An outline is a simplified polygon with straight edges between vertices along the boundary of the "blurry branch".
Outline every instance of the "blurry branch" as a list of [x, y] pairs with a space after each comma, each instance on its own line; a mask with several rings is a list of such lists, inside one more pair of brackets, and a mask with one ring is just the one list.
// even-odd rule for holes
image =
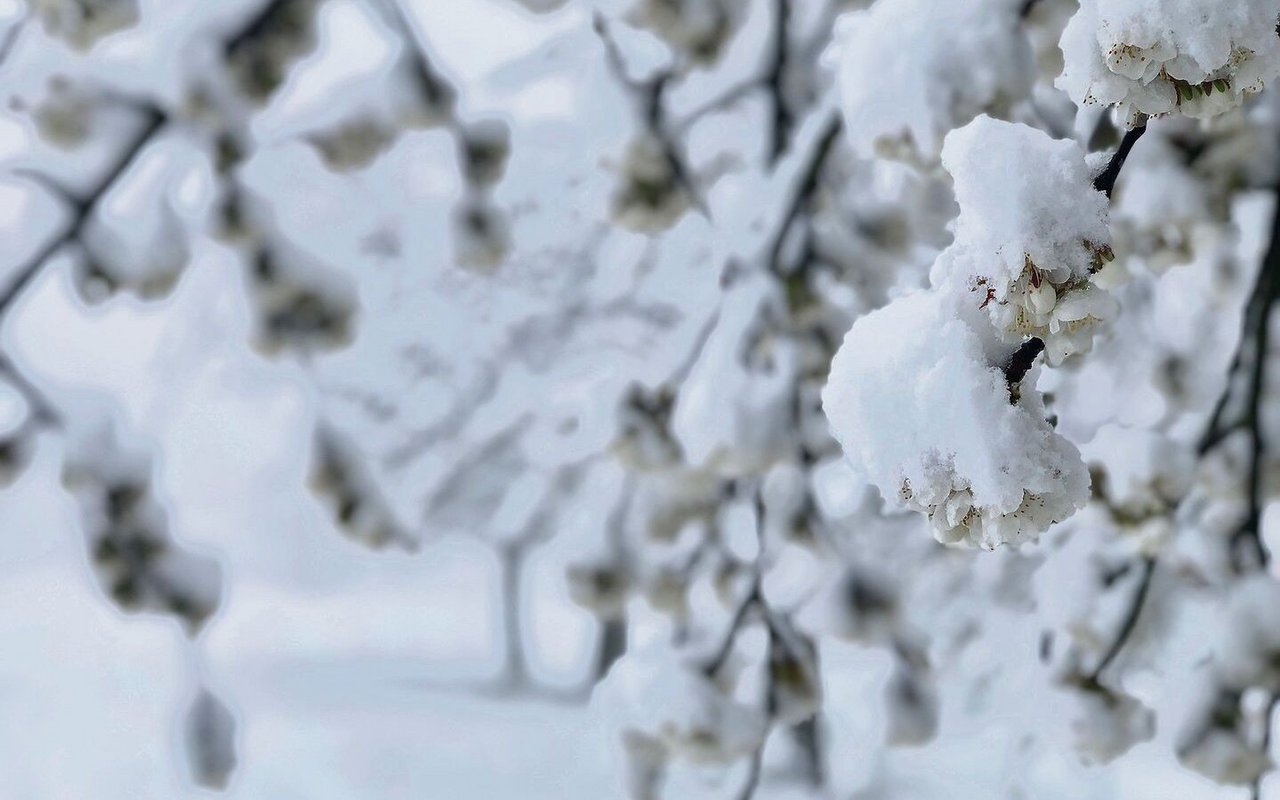
[[712, 680], [729, 659], [738, 635], [750, 617], [753, 610], [759, 610], [766, 623], [769, 624], [769, 614], [762, 591], [763, 575], [763, 565], [766, 542], [764, 531], [765, 521], [765, 510], [762, 492], [757, 488], [754, 499], [757, 539], [757, 553], [751, 567], [750, 585], [735, 611], [719, 647], [703, 667], [703, 673]]
[[[1262, 733], [1259, 750], [1263, 756], [1269, 759], [1269, 753], [1273, 737], [1272, 732], [1272, 718], [1276, 709], [1280, 704], [1280, 692], [1273, 692], [1269, 697], [1262, 713]], [[1262, 800], [1261, 784], [1268, 772], [1264, 771], [1253, 779], [1250, 787], [1251, 793], [1251, 800]]]
[[0, 352], [0, 375], [5, 376], [24, 398], [30, 407], [33, 419], [37, 424], [52, 428], [59, 427], [63, 422], [60, 414], [45, 394], [19, 371], [10, 359], [4, 354]]
[[607, 65], [617, 80], [626, 88], [639, 107], [641, 122], [647, 134], [660, 144], [665, 159], [677, 184], [685, 193], [693, 205], [706, 216], [707, 208], [696, 186], [682, 150], [669, 128], [664, 107], [664, 95], [671, 81], [675, 76], [671, 70], [664, 70], [643, 81], [632, 78], [627, 71], [625, 61], [604, 15], [597, 10], [593, 19], [593, 27], [604, 45]]
[[1149, 592], [1156, 565], [1156, 558], [1149, 556], [1141, 558], [1142, 572], [1137, 586], [1116, 636], [1088, 678], [1094, 684], [1098, 684], [1102, 673], [1120, 653], [1133, 631], [1140, 616]]
[[[142, 104], [143, 121], [141, 127], [128, 141], [115, 160], [90, 190], [82, 195], [74, 195], [38, 173], [25, 176], [49, 188], [67, 202], [69, 215], [61, 224], [59, 229], [38, 251], [19, 267], [0, 293], [0, 321], [7, 314], [23, 291], [62, 248], [78, 240], [103, 199], [165, 124], [167, 117], [162, 110], [152, 104]], [[61, 425], [61, 416], [52, 403], [30, 380], [23, 376], [9, 358], [0, 353], [0, 370], [7, 375], [31, 406], [35, 420], [49, 428]]]
[[785, 96], [784, 78], [789, 58], [790, 0], [774, 0], [774, 20], [772, 50], [765, 75], [764, 82], [769, 94], [772, 107], [769, 153], [769, 163], [774, 165], [787, 149], [794, 121]]
[[[1246, 566], [1241, 550], [1248, 548], [1257, 566], [1266, 567], [1270, 558], [1261, 540], [1259, 529], [1263, 502], [1262, 485], [1266, 445], [1261, 412], [1266, 385], [1266, 371], [1270, 340], [1269, 332], [1272, 309], [1280, 291], [1280, 197], [1277, 197], [1272, 222], [1270, 243], [1258, 270], [1256, 281], [1245, 308], [1241, 337], [1229, 368], [1227, 385], [1217, 403], [1200, 442], [1200, 455], [1206, 454], [1238, 430], [1247, 431], [1249, 443], [1247, 486], [1248, 508], [1244, 520], [1229, 541], [1233, 568], [1243, 572]], [[1237, 389], [1242, 389], [1244, 396], [1242, 406], [1232, 419], [1228, 419], [1229, 408], [1237, 399]]]
[[[86, 225], [92, 218], [102, 200], [166, 123], [168, 118], [165, 112], [153, 104], [142, 104], [141, 109], [144, 120], [140, 130], [134, 134], [101, 179], [84, 195], [78, 196], [61, 189], [56, 189], [70, 204], [70, 217], [62, 223], [61, 230], [19, 269], [0, 294], [0, 317], [7, 313], [13, 303], [25, 288], [38, 274], [43, 266], [63, 247], [79, 239]], [[44, 178], [32, 175], [36, 181], [48, 183]]]
[[763, 757], [763, 745], [752, 753], [749, 762], [748, 774], [744, 784], [737, 796], [739, 800], [751, 800], [758, 786], [761, 774]]
[[765, 266], [776, 274], [782, 273], [781, 256], [787, 234], [801, 214], [810, 208], [818, 188], [822, 171], [841, 132], [842, 124], [839, 114], [830, 113], [814, 143], [803, 161], [795, 179], [791, 184], [791, 192], [780, 219], [769, 240]]
[[29, 10], [24, 8], [20, 18], [13, 22], [0, 40], [0, 64], [6, 62], [16, 45], [30, 18]]

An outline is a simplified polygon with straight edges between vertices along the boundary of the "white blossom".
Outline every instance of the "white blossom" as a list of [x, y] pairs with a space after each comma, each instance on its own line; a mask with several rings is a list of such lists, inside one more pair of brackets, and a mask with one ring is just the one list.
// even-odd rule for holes
[[1211, 117], [1240, 105], [1244, 98], [1258, 92], [1280, 73], [1280, 39], [1275, 31], [1280, 10], [1272, 0], [1082, 0], [1079, 10], [1069, 23], [1060, 40], [1066, 66], [1057, 83], [1076, 103], [1117, 106], [1122, 117], [1133, 124], [1139, 116], [1178, 113], [1201, 118]]
[[1033, 540], [1054, 522], [1067, 518], [1086, 501], [1088, 478], [1077, 449], [1047, 424], [1041, 401], [1033, 392], [1023, 392], [1020, 402], [1014, 403], [1002, 368], [1012, 352], [997, 339], [978, 309], [964, 297], [931, 291], [905, 296], [855, 322], [835, 358], [822, 403], [850, 464], [890, 499], [928, 514], [939, 542], [962, 542], [992, 548], [1000, 544]]
[[137, 0], [35, 0], [34, 8], [48, 34], [64, 39], [78, 50], [88, 50], [101, 39], [111, 34], [134, 25], [139, 17]]
[[1236, 689], [1261, 686], [1273, 689], [1280, 688], [1280, 611], [1280, 582], [1266, 575], [1254, 575], [1241, 580], [1232, 589], [1214, 647], [1215, 669], [1223, 685]]
[[629, 652], [615, 664], [605, 679], [596, 689], [593, 699], [624, 738], [642, 737], [646, 741], [661, 746], [666, 756], [706, 764], [725, 763], [750, 754], [760, 745], [766, 730], [764, 715], [757, 709], [735, 700], [722, 685], [717, 684], [690, 655], [668, 646], [651, 646]]
[[1155, 714], [1135, 698], [1100, 687], [1096, 689], [1086, 689], [1075, 693], [1081, 709], [1071, 724], [1076, 750], [1086, 762], [1107, 764], [1127, 752], [1136, 744], [1150, 740], [1155, 734]]
[[968, 292], [970, 304], [985, 310], [1001, 335], [1013, 343], [1034, 335], [1045, 341], [1048, 361], [1054, 365], [1070, 354], [1089, 350], [1096, 322], [1113, 314], [1115, 303], [1092, 279], [1112, 257], [1105, 196], [1093, 188], [1082, 149], [1072, 141], [1058, 141], [1026, 125], [1002, 122], [983, 116], [947, 136], [941, 161], [953, 179], [960, 212], [954, 224], [955, 240], [938, 258], [931, 271], [933, 283]]

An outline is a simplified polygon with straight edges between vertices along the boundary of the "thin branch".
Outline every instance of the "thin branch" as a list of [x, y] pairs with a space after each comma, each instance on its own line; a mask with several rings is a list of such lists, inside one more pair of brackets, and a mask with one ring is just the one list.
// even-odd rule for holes
[[737, 796], [738, 800], [751, 800], [758, 786], [761, 774], [763, 754], [763, 746], [755, 750], [752, 755], [749, 762], [749, 771], [743, 786], [740, 790]]
[[1033, 337], [1023, 342], [1011, 357], [1008, 365], [1004, 368], [1004, 372], [1010, 396], [1010, 403], [1016, 403], [1020, 397], [1019, 386], [1034, 364], [1035, 360], [1045, 348], [1045, 342], [1038, 337]]
[[[1240, 573], [1248, 567], [1244, 554], [1249, 553], [1257, 566], [1265, 567], [1270, 559], [1259, 532], [1263, 502], [1263, 477], [1266, 447], [1261, 410], [1266, 386], [1271, 314], [1280, 291], [1280, 197], [1277, 197], [1273, 217], [1270, 243], [1260, 266], [1246, 308], [1241, 336], [1228, 373], [1228, 383], [1217, 403], [1200, 443], [1200, 453], [1204, 454], [1223, 441], [1232, 433], [1241, 430], [1248, 432], [1249, 443], [1246, 491], [1248, 506], [1245, 518], [1230, 540], [1230, 554], [1234, 568]], [[1242, 389], [1245, 395], [1243, 407], [1234, 419], [1227, 421], [1227, 411], [1236, 392], [1238, 375], [1246, 366], [1247, 355], [1247, 366]]]
[[1114, 660], [1119, 654], [1132, 634], [1143, 609], [1150, 587], [1156, 564], [1156, 558], [1147, 556], [1142, 559], [1142, 574], [1127, 611], [1115, 638], [1094, 669], [1090, 677], [1092, 683], [1098, 683], [1102, 673]]
[[104, 197], [134, 162], [139, 154], [163, 126], [167, 120], [167, 116], [158, 106], [148, 105], [143, 108], [145, 121], [138, 133], [133, 137], [110, 168], [91, 190], [81, 197], [69, 197], [71, 205], [71, 216], [64, 224], [61, 231], [50, 239], [16, 274], [0, 293], [0, 317], [5, 314], [19, 295], [37, 275], [41, 269], [63, 246], [78, 239]]
[[[1280, 693], [1273, 693], [1270, 698], [1263, 714], [1263, 731], [1259, 749], [1264, 758], [1268, 757], [1272, 739], [1272, 717], [1277, 707], [1280, 703]], [[1261, 783], [1267, 772], [1262, 772], [1251, 783], [1251, 800], [1261, 800]]]
[[1093, 184], [1095, 190], [1100, 191], [1110, 198], [1122, 168], [1131, 150], [1138, 140], [1146, 131], [1146, 123], [1144, 119], [1138, 126], [1131, 129], [1126, 132], [1119, 147], [1110, 160], [1103, 172], [1097, 176]]
[[693, 175], [679, 146], [669, 133], [664, 103], [664, 95], [674, 75], [670, 70], [663, 70], [645, 81], [637, 81], [628, 74], [621, 50], [609, 29], [609, 23], [603, 14], [597, 10], [593, 19], [593, 28], [605, 47], [606, 62], [618, 81], [630, 92], [639, 105], [641, 121], [647, 133], [658, 142], [676, 183], [687, 196], [692, 205], [705, 216], [709, 216], [707, 207], [693, 180]]
[[771, 101], [772, 109], [769, 150], [769, 165], [776, 164], [788, 147], [794, 119], [786, 101], [784, 79], [789, 60], [790, 0], [774, 0], [774, 23], [771, 56], [765, 72], [764, 83]]
[[0, 64], [6, 62], [16, 46], [24, 29], [25, 29], [30, 18], [29, 12], [25, 10], [22, 13], [22, 17], [13, 23], [0, 40]]
[[800, 170], [791, 195], [777, 226], [773, 231], [767, 251], [766, 266], [776, 273], [781, 271], [780, 259], [787, 233], [805, 208], [809, 206], [817, 191], [821, 172], [842, 130], [842, 121], [838, 114], [832, 113], [825, 122], [806, 160]]
[[0, 352], [0, 374], [4, 374], [23, 397], [31, 409], [32, 419], [38, 424], [48, 427], [57, 427], [61, 425], [61, 416], [52, 402], [40, 389], [18, 370], [15, 364], [4, 354]]

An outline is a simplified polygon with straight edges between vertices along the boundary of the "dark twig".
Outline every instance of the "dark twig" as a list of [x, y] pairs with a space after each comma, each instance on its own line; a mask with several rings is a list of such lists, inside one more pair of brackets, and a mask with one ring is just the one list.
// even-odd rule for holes
[[7, 312], [14, 301], [23, 290], [36, 276], [45, 263], [64, 246], [78, 239], [104, 197], [134, 162], [139, 154], [168, 120], [166, 115], [159, 107], [149, 105], [143, 108], [145, 120], [140, 130], [131, 140], [105, 175], [86, 193], [80, 197], [68, 195], [71, 214], [58, 233], [21, 267], [0, 294], [0, 316]]
[[1023, 342], [1011, 357], [1009, 362], [1004, 369], [1005, 376], [1009, 391], [1011, 403], [1016, 403], [1020, 397], [1019, 386], [1034, 364], [1035, 360], [1045, 348], [1045, 342], [1038, 337], [1033, 337]]
[[1122, 168], [1131, 150], [1138, 140], [1146, 131], [1146, 124], [1144, 119], [1138, 126], [1131, 129], [1126, 132], [1117, 150], [1113, 155], [1103, 172], [1095, 178], [1093, 185], [1096, 190], [1102, 192], [1110, 198]]
[[769, 164], [775, 164], [787, 149], [794, 120], [786, 99], [784, 81], [789, 59], [790, 0], [774, 0], [774, 23], [771, 56], [765, 72], [764, 84], [769, 94], [772, 107], [769, 150]]
[[745, 782], [738, 795], [738, 800], [751, 800], [758, 786], [761, 773], [763, 754], [763, 747], [756, 749], [750, 759], [748, 773]]
[[796, 179], [793, 183], [793, 190], [782, 217], [774, 231], [768, 248], [766, 266], [776, 273], [781, 272], [781, 254], [787, 234], [798, 217], [811, 203], [817, 191], [821, 172], [842, 130], [842, 123], [839, 114], [832, 114], [826, 121]]
[[1149, 591], [1156, 564], [1156, 558], [1146, 555], [1142, 560], [1142, 572], [1138, 584], [1117, 634], [1091, 674], [1090, 680], [1097, 684], [1102, 673], [1117, 657], [1127, 642], [1133, 631], [1144, 607]]
[[26, 401], [31, 411], [31, 417], [37, 424], [52, 428], [61, 425], [61, 416], [49, 398], [39, 388], [17, 369], [16, 365], [4, 354], [0, 352], [0, 374], [5, 375]]
[[609, 23], [603, 14], [597, 10], [593, 19], [593, 28], [604, 45], [607, 64], [617, 79], [632, 95], [638, 104], [641, 121], [647, 133], [659, 143], [676, 183], [695, 207], [706, 216], [707, 208], [694, 182], [692, 170], [688, 167], [682, 149], [669, 132], [664, 103], [664, 96], [675, 74], [669, 70], [665, 70], [644, 81], [637, 81], [628, 74], [622, 53], [609, 28]]
[[[1280, 291], [1280, 201], [1273, 214], [1270, 244], [1259, 267], [1254, 286], [1246, 306], [1241, 336], [1228, 373], [1228, 384], [1216, 405], [1200, 444], [1200, 454], [1206, 453], [1236, 431], [1246, 430], [1249, 440], [1248, 472], [1246, 488], [1248, 507], [1245, 518], [1230, 540], [1230, 553], [1235, 570], [1242, 571], [1246, 568], [1245, 553], [1249, 553], [1257, 566], [1265, 566], [1270, 559], [1259, 533], [1263, 501], [1262, 487], [1266, 445], [1260, 412], [1266, 387], [1266, 374], [1271, 313]], [[1238, 386], [1245, 393], [1243, 407], [1233, 419], [1228, 420], [1228, 412]], [[1242, 387], [1237, 383], [1247, 364]]]

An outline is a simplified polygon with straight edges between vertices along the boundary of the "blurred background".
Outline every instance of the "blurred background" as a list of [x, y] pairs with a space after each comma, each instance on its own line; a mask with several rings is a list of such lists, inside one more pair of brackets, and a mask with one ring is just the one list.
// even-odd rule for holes
[[[742, 643], [743, 658], [797, 669], [795, 698], [768, 700], [782, 724], [762, 754], [670, 775], [665, 798], [741, 797], [743, 781], [759, 780], [758, 797], [1243, 798], [1179, 766], [1167, 727], [1109, 767], [1085, 768], [1071, 746], [1071, 694], [1039, 669], [1048, 630], [1094, 642], [1095, 654], [1125, 611], [1139, 572], [1121, 570], [1090, 597], [1095, 574], [1116, 573], [1111, 523], [1092, 520], [1073, 541], [975, 557], [935, 545], [921, 518], [889, 514], [846, 470], [817, 404], [828, 362], [853, 318], [924, 282], [956, 209], [944, 174], [855, 157], [844, 144], [832, 88], [839, 15], [866, 4], [833, 0], [0, 0], [0, 473], [0, 795], [16, 798], [602, 798], [627, 796], [615, 718], [591, 693], [618, 658], [667, 637], [715, 648], [751, 580], [785, 613]], [[1064, 430], [1083, 444], [1104, 424], [1168, 427], [1203, 417], [1222, 388], [1269, 201], [1247, 187], [1207, 216], [1234, 232], [1202, 250], [1171, 234], [1127, 251], [1193, 265], [1134, 289], [1135, 316], [1082, 384], [1058, 378]], [[1120, 133], [1100, 114], [1083, 119], [1049, 79], [1015, 116], [1110, 149]], [[1037, 69], [1055, 75], [1056, 38], [1075, 3], [1046, 0], [1026, 24]], [[1211, 604], [1192, 605], [1174, 626], [1192, 643], [1213, 618]], [[1172, 127], [1161, 147], [1217, 147], [1237, 130], [1206, 141]], [[1177, 709], [1181, 683], [1137, 684]], [[1160, 341], [1168, 360], [1127, 356], [1134, 341]], [[1180, 665], [1201, 653], [1170, 634]], [[1177, 297], [1213, 295], [1213, 302], [1179, 311]], [[1064, 595], [1102, 620], [1084, 623]], [[1063, 557], [1031, 580], [1051, 549]], [[887, 753], [893, 738], [920, 746]]]

